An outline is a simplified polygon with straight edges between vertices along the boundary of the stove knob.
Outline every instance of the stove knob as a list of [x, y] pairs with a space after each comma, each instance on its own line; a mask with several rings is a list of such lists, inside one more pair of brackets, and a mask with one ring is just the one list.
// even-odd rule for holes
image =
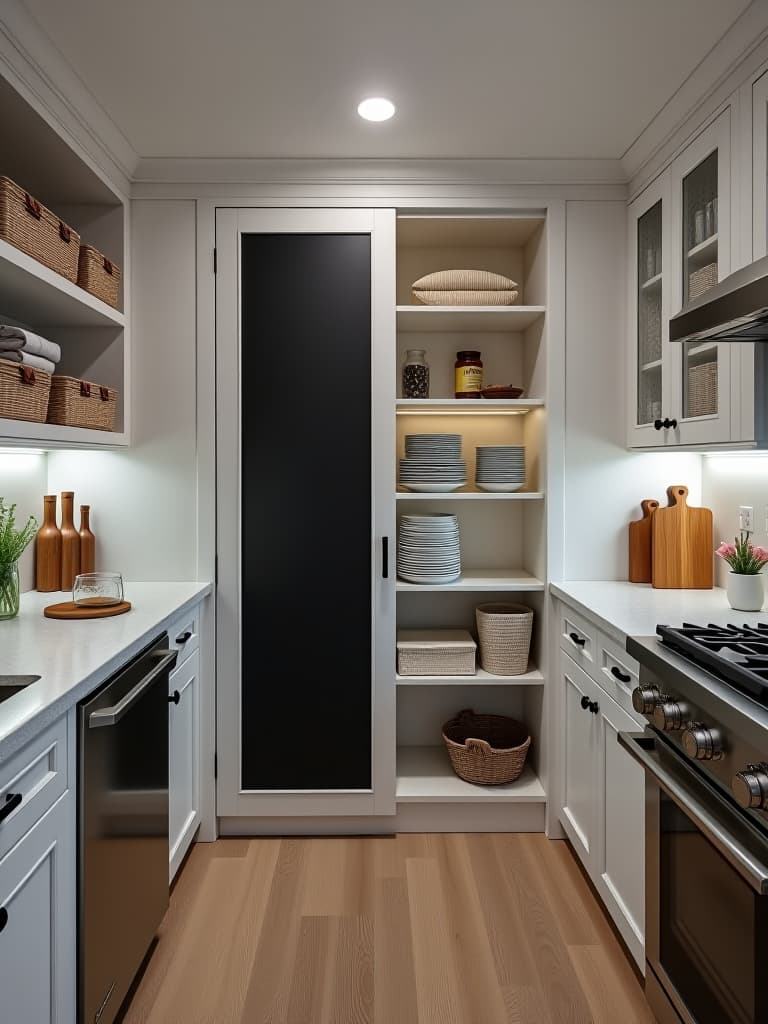
[[709, 728], [699, 724], [693, 724], [682, 734], [682, 745], [687, 755], [693, 758], [701, 760], [718, 760], [723, 757], [722, 744], [722, 738], [719, 730]]
[[757, 765], [751, 764], [743, 771], [738, 772], [732, 779], [731, 788], [734, 796], [738, 804], [745, 809], [768, 809], [768, 765], [762, 764]]
[[657, 686], [651, 685], [652, 686], [640, 687], [635, 688], [632, 693], [632, 703], [634, 708], [638, 713], [646, 715], [652, 715], [655, 707], [661, 701], [662, 697], [661, 693]]
[[666, 699], [656, 705], [653, 711], [653, 722], [660, 729], [667, 731], [677, 731], [687, 727], [689, 719], [689, 709], [684, 703]]

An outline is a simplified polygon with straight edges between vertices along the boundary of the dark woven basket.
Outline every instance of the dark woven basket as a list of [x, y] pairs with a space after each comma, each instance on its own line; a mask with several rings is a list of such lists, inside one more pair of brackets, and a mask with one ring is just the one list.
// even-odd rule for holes
[[454, 770], [459, 777], [468, 782], [485, 785], [499, 785], [515, 781], [522, 774], [531, 740], [527, 726], [507, 716], [475, 714], [472, 710], [466, 709], [444, 724], [442, 734]]

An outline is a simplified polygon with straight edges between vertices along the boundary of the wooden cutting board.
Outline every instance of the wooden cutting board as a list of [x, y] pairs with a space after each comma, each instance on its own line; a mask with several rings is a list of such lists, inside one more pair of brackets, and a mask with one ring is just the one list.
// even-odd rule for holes
[[659, 506], [659, 502], [653, 499], [646, 499], [641, 502], [642, 518], [629, 524], [629, 567], [628, 578], [631, 583], [651, 583], [652, 577], [652, 515]]
[[70, 620], [103, 618], [110, 617], [126, 613], [131, 609], [131, 604], [127, 601], [109, 605], [93, 605], [89, 606], [75, 605], [72, 601], [50, 605], [44, 608], [45, 617]]
[[683, 485], [675, 485], [667, 489], [669, 504], [667, 508], [658, 508], [652, 515], [652, 585], [656, 588], [679, 589], [711, 589], [713, 585], [713, 520], [711, 510], [704, 508], [692, 508], [687, 505], [688, 488]]

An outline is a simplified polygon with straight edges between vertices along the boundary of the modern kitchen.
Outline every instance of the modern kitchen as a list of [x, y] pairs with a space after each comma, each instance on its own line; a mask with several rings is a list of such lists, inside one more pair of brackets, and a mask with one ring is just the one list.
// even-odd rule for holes
[[768, 927], [768, 41], [767, 0], [478, 4], [274, 4], [2, 0], [0, 33], [0, 1024], [768, 1024], [768, 983], [762, 971]]

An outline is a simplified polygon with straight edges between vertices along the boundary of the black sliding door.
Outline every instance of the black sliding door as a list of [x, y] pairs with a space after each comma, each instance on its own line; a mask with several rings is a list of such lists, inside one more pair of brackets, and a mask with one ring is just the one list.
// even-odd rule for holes
[[367, 234], [284, 234], [242, 234], [241, 265], [241, 790], [351, 790], [371, 788], [372, 552], [371, 377], [371, 237]]

